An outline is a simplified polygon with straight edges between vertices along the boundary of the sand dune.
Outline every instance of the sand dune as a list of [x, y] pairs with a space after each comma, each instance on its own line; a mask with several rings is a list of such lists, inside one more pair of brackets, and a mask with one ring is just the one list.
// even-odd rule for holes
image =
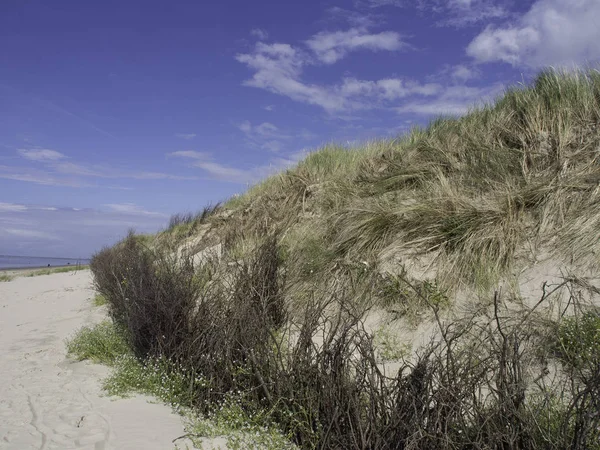
[[166, 406], [150, 403], [148, 398], [141, 396], [125, 399], [115, 399], [104, 396], [100, 387], [100, 379], [107, 374], [108, 368], [85, 362], [73, 362], [66, 359], [64, 340], [82, 325], [101, 320], [103, 316], [102, 310], [92, 307], [89, 300], [93, 295], [89, 270], [75, 273], [63, 273], [30, 278], [22, 277], [9, 282], [0, 283], [0, 449], [24, 450], [29, 449], [173, 449], [172, 440], [184, 433], [181, 419]]

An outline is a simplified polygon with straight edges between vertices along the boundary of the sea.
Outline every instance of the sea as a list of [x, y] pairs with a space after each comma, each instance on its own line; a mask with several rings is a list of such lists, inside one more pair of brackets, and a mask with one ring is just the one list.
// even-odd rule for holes
[[89, 264], [90, 260], [82, 258], [78, 259], [74, 258], [54, 258], [42, 257], [20, 256], [0, 255], [0, 270], [7, 269], [36, 268], [49, 267], [56, 267], [81, 264], [85, 265]]

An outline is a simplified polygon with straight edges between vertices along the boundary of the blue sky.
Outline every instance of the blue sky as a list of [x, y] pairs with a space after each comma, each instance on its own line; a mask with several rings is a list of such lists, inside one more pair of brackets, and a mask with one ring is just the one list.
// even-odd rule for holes
[[597, 63], [600, 57], [600, 0], [400, 0], [252, 1], [157, 1], [3, 0], [0, 7], [0, 254], [83, 257], [120, 238], [131, 226], [144, 233], [164, 227], [171, 213], [195, 210], [245, 190], [247, 186], [294, 163], [307, 152], [331, 141], [345, 145], [380, 137], [394, 137], [438, 114], [463, 114], [471, 105], [491, 100], [508, 86], [528, 80], [542, 67]]

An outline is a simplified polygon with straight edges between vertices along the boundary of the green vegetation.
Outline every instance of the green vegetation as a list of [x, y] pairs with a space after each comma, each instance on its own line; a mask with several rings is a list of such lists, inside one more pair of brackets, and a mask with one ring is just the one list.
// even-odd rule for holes
[[580, 317], [575, 316], [566, 318], [560, 325], [558, 329], [556, 346], [558, 355], [563, 362], [569, 366], [576, 369], [590, 370], [593, 372], [594, 368], [600, 364], [600, 315], [598, 311], [586, 312]]
[[97, 294], [92, 300], [92, 304], [96, 307], [100, 307], [106, 305], [107, 303], [107, 301], [105, 297], [99, 294]]
[[68, 355], [78, 360], [87, 360], [111, 366], [114, 370], [103, 382], [103, 387], [110, 395], [127, 396], [133, 393], [151, 395], [172, 406], [174, 410], [186, 416], [188, 435], [192, 440], [201, 444], [200, 437], [216, 438], [226, 436], [228, 448], [235, 449], [245, 449], [249, 448], [277, 450], [294, 447], [286, 437], [262, 417], [248, 415], [244, 409], [241, 397], [230, 396], [217, 408], [206, 416], [198, 415], [191, 410], [194, 404], [194, 393], [199, 387], [206, 388], [206, 381], [198, 374], [190, 371], [163, 358], [140, 360], [133, 355], [127, 345], [124, 333], [118, 330], [112, 322], [105, 321], [92, 327], [82, 327], [67, 343]]
[[74, 265], [72, 266], [68, 266], [53, 268], [42, 269], [31, 272], [26, 274], [27, 277], [32, 277], [37, 276], [54, 274], [59, 273], [64, 273], [85, 270], [90, 267], [86, 265]]
[[7, 282], [11, 281], [14, 277], [10, 275], [4, 274], [0, 274], [0, 282]]
[[97, 363], [114, 366], [119, 358], [130, 354], [130, 350], [123, 336], [123, 333], [118, 331], [111, 321], [105, 321], [92, 327], [84, 327], [78, 331], [74, 337], [66, 341], [67, 353], [78, 360], [90, 360]]
[[[96, 254], [91, 263], [96, 289], [106, 299], [108, 312], [131, 354], [124, 356], [107, 388], [116, 394], [136, 386], [174, 405], [189, 407], [212, 426], [198, 425], [197, 434], [210, 434], [231, 423], [245, 430], [266, 427], [301, 448], [525, 449], [600, 448], [600, 366], [597, 362], [599, 318], [588, 305], [600, 289], [571, 272], [596, 270], [599, 247], [600, 205], [597, 188], [600, 175], [600, 72], [544, 72], [528, 87], [509, 89], [502, 98], [461, 118], [439, 118], [401, 138], [370, 143], [356, 150], [331, 145], [311, 154], [292, 169], [268, 179], [220, 206], [192, 215], [174, 216], [168, 229], [153, 238], [130, 235], [121, 242]], [[540, 258], [551, 260], [570, 274], [556, 286], [543, 285], [540, 299], [519, 297], [515, 278]], [[416, 346], [400, 341], [390, 328], [369, 329], [374, 311], [408, 330], [424, 324], [436, 333]]]

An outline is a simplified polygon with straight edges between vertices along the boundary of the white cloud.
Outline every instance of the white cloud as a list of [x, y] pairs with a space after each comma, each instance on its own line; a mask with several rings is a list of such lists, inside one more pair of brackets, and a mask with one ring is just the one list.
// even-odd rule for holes
[[363, 96], [369, 98], [365, 102], [369, 99], [374, 100], [392, 101], [412, 95], [429, 96], [434, 95], [440, 91], [442, 87], [437, 84], [431, 83], [423, 85], [413, 81], [407, 81], [396, 78], [391, 78], [374, 81], [367, 81], [350, 78], [345, 78], [338, 91], [344, 98], [357, 98]]
[[508, 10], [496, 1], [488, 0], [450, 0], [446, 1], [442, 0], [433, 3], [438, 3], [437, 11], [443, 13], [449, 17], [438, 22], [438, 25], [458, 27], [472, 26], [482, 22], [504, 18], [509, 14]]
[[385, 18], [381, 15], [375, 14], [366, 14], [362, 11], [360, 12], [335, 6], [327, 9], [326, 11], [331, 20], [341, 22], [345, 24], [349, 24], [354, 27], [360, 27], [362, 28], [380, 25], [385, 22]]
[[474, 69], [468, 67], [464, 65], [457, 65], [451, 68], [450, 74], [453, 79], [457, 81], [462, 81], [462, 82], [470, 80], [478, 77], [479, 73]]
[[[299, 102], [320, 106], [329, 113], [344, 112], [385, 106], [391, 101], [410, 95], [417, 95], [428, 96], [433, 95], [439, 90], [439, 86], [435, 84], [420, 84], [414, 81], [392, 78], [373, 81], [347, 78], [337, 85], [320, 85], [304, 83], [301, 79], [303, 66], [313, 63], [303, 53], [286, 44], [276, 44], [268, 45], [259, 43], [253, 53], [238, 55], [237, 60], [247, 65], [256, 72], [251, 79], [244, 82], [245, 85], [260, 88], [292, 99]], [[251, 124], [243, 123], [240, 128], [247, 133], [252, 131]]]
[[246, 54], [237, 54], [236, 59], [255, 71], [252, 78], [245, 81], [243, 85], [264, 89], [274, 93], [288, 97], [296, 101], [320, 106], [329, 111], [342, 110], [344, 102], [330, 93], [325, 87], [303, 83], [299, 80], [303, 67], [308, 61], [306, 55], [287, 44], [265, 44], [259, 42], [252, 53]]
[[258, 125], [253, 126], [250, 121], [246, 120], [239, 125], [239, 129], [249, 136], [269, 137], [271, 138], [286, 139], [290, 137], [280, 132], [279, 128], [273, 124], [269, 122], [264, 122]]
[[149, 211], [144, 209], [136, 204], [130, 203], [121, 203], [119, 204], [108, 204], [104, 205], [112, 211], [119, 213], [131, 215], [155, 216], [160, 217], [166, 217], [166, 215], [161, 213]]
[[275, 106], [273, 105], [268, 105], [263, 108], [268, 111], [273, 111], [275, 110]]
[[262, 41], [267, 40], [269, 35], [267, 31], [259, 28], [255, 28], [250, 31], [251, 35], [257, 38]]
[[524, 65], [534, 68], [549, 66], [567, 66], [600, 60], [600, 27], [598, 21], [600, 14], [600, 2], [596, 0], [537, 0], [525, 15], [515, 24], [498, 28], [489, 26], [470, 43], [466, 53], [480, 62], [500, 61], [514, 65]]
[[27, 206], [19, 204], [7, 203], [0, 202], [0, 213], [3, 212], [20, 212], [28, 210]]
[[27, 159], [34, 161], [56, 161], [67, 157], [63, 154], [53, 150], [41, 148], [35, 148], [33, 149], [19, 149], [18, 152], [21, 156]]
[[197, 135], [194, 133], [176, 133], [175, 136], [176, 137], [181, 139], [190, 140], [196, 137]]
[[348, 53], [355, 50], [364, 49], [376, 51], [381, 50], [394, 51], [409, 47], [406, 43], [402, 41], [399, 33], [388, 31], [374, 34], [370, 33], [364, 28], [352, 28], [346, 31], [325, 32], [318, 33], [305, 42], [316, 55], [319, 60], [327, 64], [332, 64], [343, 58]]

